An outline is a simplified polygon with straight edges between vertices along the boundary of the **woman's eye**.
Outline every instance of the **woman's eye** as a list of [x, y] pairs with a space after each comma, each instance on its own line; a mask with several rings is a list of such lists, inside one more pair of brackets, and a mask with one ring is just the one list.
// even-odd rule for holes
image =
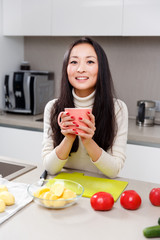
[[70, 64], [76, 64], [78, 62], [76, 61], [71, 61]]
[[95, 62], [91, 60], [88, 61], [89, 64], [93, 64]]

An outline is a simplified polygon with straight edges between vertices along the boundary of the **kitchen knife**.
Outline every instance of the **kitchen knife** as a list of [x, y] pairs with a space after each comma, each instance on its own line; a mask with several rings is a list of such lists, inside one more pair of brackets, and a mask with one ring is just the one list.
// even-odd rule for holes
[[48, 174], [46, 170], [45, 170], [40, 177], [40, 180], [38, 181], [38, 185], [42, 186], [44, 182], [44, 181], [47, 177]]

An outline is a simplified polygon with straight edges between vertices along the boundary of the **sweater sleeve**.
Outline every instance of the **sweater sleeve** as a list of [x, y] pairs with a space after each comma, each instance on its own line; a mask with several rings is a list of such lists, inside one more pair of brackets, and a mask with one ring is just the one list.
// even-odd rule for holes
[[42, 148], [42, 156], [43, 164], [44, 168], [48, 171], [49, 174], [53, 175], [57, 173], [62, 169], [68, 159], [64, 160], [59, 159], [56, 153], [56, 148], [54, 148], [53, 143], [52, 134], [52, 130], [50, 124], [50, 115], [51, 109], [56, 100], [51, 100], [53, 101], [48, 102], [45, 108], [44, 113], [44, 123]]
[[126, 158], [126, 148], [128, 129], [128, 112], [127, 107], [125, 103], [119, 100], [118, 101], [115, 106], [116, 118], [118, 128], [116, 137], [115, 138], [112, 150], [110, 148], [107, 152], [102, 149], [102, 153], [99, 159], [95, 162], [91, 160], [94, 165], [104, 174], [109, 177], [112, 178], [116, 177], [123, 166]]

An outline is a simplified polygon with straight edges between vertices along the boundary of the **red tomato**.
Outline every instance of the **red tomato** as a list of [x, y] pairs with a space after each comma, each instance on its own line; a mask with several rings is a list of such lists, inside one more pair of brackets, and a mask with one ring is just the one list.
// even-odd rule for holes
[[104, 192], [99, 192], [95, 193], [91, 198], [90, 201], [91, 205], [94, 210], [102, 211], [111, 210], [114, 204], [114, 200], [112, 195], [110, 193]]
[[150, 191], [149, 198], [152, 204], [156, 206], [160, 206], [160, 188], [154, 188]]
[[139, 208], [141, 204], [141, 198], [136, 191], [132, 190], [127, 190], [123, 192], [121, 196], [120, 201], [121, 205], [126, 209], [131, 210], [135, 210]]

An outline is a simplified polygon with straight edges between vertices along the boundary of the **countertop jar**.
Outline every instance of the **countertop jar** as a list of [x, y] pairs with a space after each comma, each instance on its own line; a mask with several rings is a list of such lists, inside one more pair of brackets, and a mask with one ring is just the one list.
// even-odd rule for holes
[[30, 70], [30, 65], [28, 61], [23, 61], [20, 66], [20, 70]]

